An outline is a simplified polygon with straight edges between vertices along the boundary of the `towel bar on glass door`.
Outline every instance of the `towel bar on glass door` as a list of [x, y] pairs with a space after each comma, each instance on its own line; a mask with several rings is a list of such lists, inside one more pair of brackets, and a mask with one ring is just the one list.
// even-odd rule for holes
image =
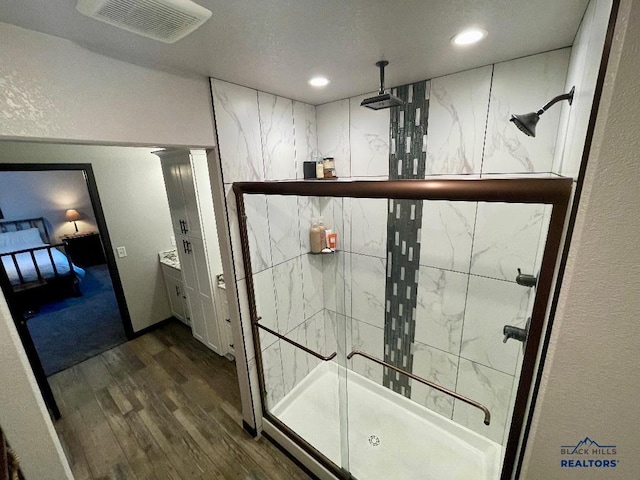
[[441, 386], [401, 369], [359, 350], [355, 350], [348, 354], [347, 359], [351, 359], [353, 356], [358, 355], [362, 356], [372, 361], [409, 377], [417, 381], [442, 392], [446, 394], [454, 397], [483, 411], [484, 415], [484, 424], [489, 426], [491, 415], [487, 408], [481, 404], [477, 402]]
[[294, 346], [303, 350], [309, 354], [319, 359], [324, 361], [328, 361], [337, 356], [337, 352], [333, 352], [330, 356], [324, 356], [308, 348], [307, 347], [287, 338], [284, 336], [256, 322], [255, 324], [260, 328]]

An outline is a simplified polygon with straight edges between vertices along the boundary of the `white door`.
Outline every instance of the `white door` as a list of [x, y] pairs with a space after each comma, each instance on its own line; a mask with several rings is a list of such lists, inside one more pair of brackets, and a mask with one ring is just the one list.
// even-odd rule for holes
[[195, 189], [195, 185], [191, 163], [188, 158], [177, 165], [179, 172], [182, 184], [184, 199], [184, 206], [186, 214], [186, 234], [192, 237], [202, 238], [202, 234], [199, 213], [197, 198], [197, 193]]
[[176, 235], [185, 233], [185, 228], [187, 224], [187, 220], [186, 205], [183, 190], [180, 164], [171, 160], [163, 159], [162, 163], [162, 167], [170, 210], [171, 219], [172, 219], [173, 230]]
[[217, 318], [206, 259], [206, 255], [202, 239], [181, 236], [177, 247], [182, 250], [181, 258], [186, 259], [182, 265], [184, 270], [185, 290], [188, 300], [193, 336], [204, 343], [221, 356], [227, 352], [222, 343]]

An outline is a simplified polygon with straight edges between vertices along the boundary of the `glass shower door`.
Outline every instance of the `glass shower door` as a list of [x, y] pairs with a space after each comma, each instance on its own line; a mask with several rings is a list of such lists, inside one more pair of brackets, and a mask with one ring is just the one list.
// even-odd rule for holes
[[[346, 335], [344, 281], [345, 262], [341, 248], [343, 228], [342, 199], [318, 197], [265, 195], [245, 195], [245, 205], [253, 285], [258, 320], [257, 325], [258, 336], [255, 341], [262, 382], [264, 411], [268, 419], [276, 422], [328, 461], [327, 465], [339, 474], [348, 471], [345, 366]], [[322, 218], [325, 227], [337, 233], [339, 247], [330, 252], [311, 252], [310, 232], [314, 219], [316, 223]]]
[[[294, 182], [245, 184], [243, 193], [247, 240], [243, 244], [248, 295], [254, 310], [242, 314], [251, 320], [264, 416], [339, 478], [375, 479], [506, 479], [512, 473], [553, 277], [571, 185], [570, 179], [382, 181], [383, 182]], [[313, 218], [323, 217], [324, 225], [338, 234], [337, 249], [323, 253], [311, 252], [309, 237]]]
[[508, 437], [535, 290], [535, 283], [547, 235], [549, 209], [543, 205], [503, 203], [369, 199], [350, 199], [351, 246], [348, 255], [350, 283], [347, 373], [349, 462], [351, 474], [358, 479], [500, 479], [504, 450]]

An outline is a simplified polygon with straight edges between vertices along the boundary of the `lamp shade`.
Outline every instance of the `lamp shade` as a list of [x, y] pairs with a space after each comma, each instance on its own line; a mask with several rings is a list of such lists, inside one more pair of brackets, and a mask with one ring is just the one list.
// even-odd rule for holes
[[80, 215], [78, 211], [74, 209], [70, 209], [66, 211], [65, 215], [65, 219], [70, 222], [75, 221], [80, 219]]

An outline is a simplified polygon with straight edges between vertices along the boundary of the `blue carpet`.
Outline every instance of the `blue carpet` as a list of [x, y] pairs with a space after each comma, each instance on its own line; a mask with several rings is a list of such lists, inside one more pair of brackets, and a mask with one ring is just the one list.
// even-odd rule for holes
[[83, 296], [65, 299], [43, 305], [38, 313], [28, 320], [27, 324], [46, 374], [50, 375], [70, 367], [102, 352], [127, 341], [108, 270], [106, 264], [86, 268], [86, 274], [80, 285]]

